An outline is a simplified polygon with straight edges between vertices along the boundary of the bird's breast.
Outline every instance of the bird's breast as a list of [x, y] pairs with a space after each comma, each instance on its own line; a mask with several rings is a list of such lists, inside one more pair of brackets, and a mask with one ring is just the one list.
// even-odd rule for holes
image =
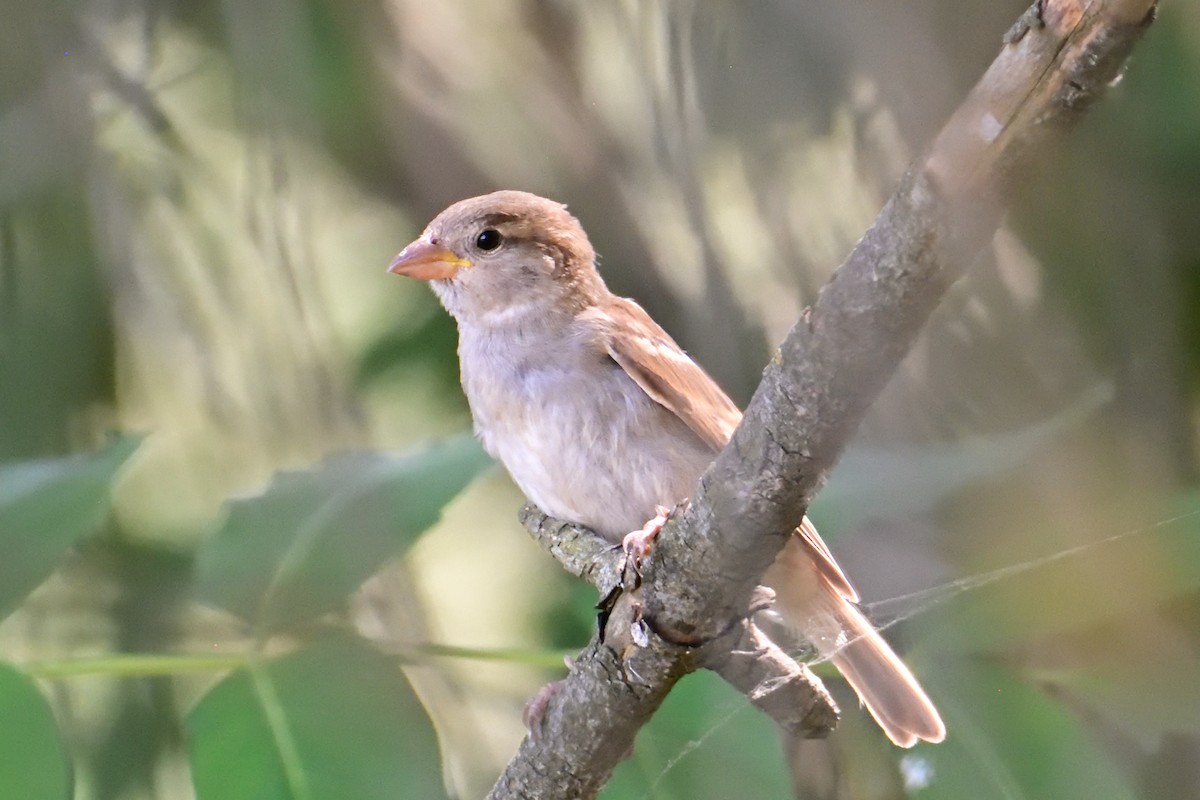
[[460, 343], [461, 378], [473, 413], [476, 432], [485, 448], [502, 463], [528, 498], [550, 515], [588, 526], [616, 541], [654, 515], [655, 505], [673, 505], [688, 496], [713, 455], [676, 417], [656, 403], [611, 359], [568, 341], [547, 353], [545, 347], [522, 353], [480, 346], [464, 338]]

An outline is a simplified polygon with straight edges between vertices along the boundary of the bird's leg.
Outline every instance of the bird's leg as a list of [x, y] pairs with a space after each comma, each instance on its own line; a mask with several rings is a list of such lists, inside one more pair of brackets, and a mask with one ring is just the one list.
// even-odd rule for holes
[[640, 579], [641, 575], [641, 562], [651, 551], [653, 542], [669, 518], [670, 511], [667, 507], [659, 505], [655, 507], [655, 516], [648, 520], [641, 529], [633, 531], [625, 535], [621, 544], [627, 564], [631, 565]]
[[637, 576], [641, 578], [641, 562], [651, 551], [653, 542], [674, 511], [688, 508], [689, 500], [685, 499], [674, 509], [659, 505], [655, 506], [655, 516], [647, 521], [640, 530], [630, 532], [623, 538], [621, 546], [626, 558], [626, 563], [632, 566]]

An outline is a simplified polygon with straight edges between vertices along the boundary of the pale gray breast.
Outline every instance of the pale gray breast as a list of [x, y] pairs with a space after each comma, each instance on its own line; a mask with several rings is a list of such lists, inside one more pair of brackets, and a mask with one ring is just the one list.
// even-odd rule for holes
[[656, 504], [671, 506], [690, 495], [698, 478], [715, 454], [674, 415], [650, 399], [614, 361], [577, 341], [559, 339], [552, 348], [532, 347], [524, 354], [511, 346], [498, 353], [485, 342], [464, 339], [460, 345], [463, 384], [472, 408], [478, 434], [487, 451], [503, 463], [525, 495], [550, 515], [590, 526], [615, 542], [653, 516]]

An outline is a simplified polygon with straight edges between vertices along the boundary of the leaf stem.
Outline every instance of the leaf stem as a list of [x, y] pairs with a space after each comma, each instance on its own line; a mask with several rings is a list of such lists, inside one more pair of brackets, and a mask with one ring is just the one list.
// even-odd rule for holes
[[[29, 663], [17, 666], [32, 678], [46, 680], [59, 680], [78, 677], [101, 676], [124, 678], [155, 677], [198, 672], [216, 672], [248, 667], [253, 659], [250, 654], [232, 653], [143, 654], [110, 654], [91, 657], [78, 657]], [[562, 667], [564, 654], [560, 651], [513, 648], [477, 648], [429, 643], [385, 647], [390, 654], [407, 662], [430, 657], [506, 662], [551, 668]]]
[[188, 672], [218, 671], [245, 667], [250, 659], [246, 654], [112, 654], [93, 657], [73, 658], [32, 663], [20, 666], [22, 670], [34, 678], [50, 680], [89, 676], [134, 677], [153, 677]]

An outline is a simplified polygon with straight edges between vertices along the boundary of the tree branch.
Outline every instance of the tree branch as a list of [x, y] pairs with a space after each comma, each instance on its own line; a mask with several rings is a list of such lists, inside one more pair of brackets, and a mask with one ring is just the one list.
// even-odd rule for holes
[[519, 519], [538, 543], [559, 561], [566, 571], [591, 583], [597, 588], [602, 596], [609, 594], [621, 581], [622, 550], [587, 528], [550, 517], [533, 504], [527, 503], [520, 510]]
[[[748, 619], [742, 619], [723, 635], [709, 642], [694, 655], [697, 663], [716, 672], [789, 732], [811, 737], [823, 736], [833, 729], [837, 719], [837, 708], [823, 685], [806, 667], [784, 652]], [[550, 517], [529, 502], [519, 512], [519, 519], [538, 543], [558, 560], [567, 571], [590, 582], [597, 587], [602, 597], [608, 598], [622, 582], [623, 552], [590, 529]], [[618, 638], [628, 639], [627, 631], [633, 622], [638, 594], [635, 590], [623, 603], [612, 609], [616, 614], [611, 626]], [[757, 602], [751, 602], [748, 613], [767, 608], [773, 599], [771, 590], [759, 586], [762, 594]]]
[[[702, 478], [689, 510], [669, 520], [649, 558], [641, 588], [623, 594], [610, 615], [603, 642], [596, 638], [575, 663], [560, 692], [551, 700], [536, 736], [528, 736], [490, 794], [491, 798], [593, 798], [680, 675], [710, 664], [752, 697], [763, 697], [784, 668], [746, 617], [754, 588], [791, 533], [869, 407], [897, 367], [949, 285], [960, 276], [993, 233], [1010, 190], [1119, 75], [1130, 50], [1154, 15], [1154, 0], [1045, 0], [1008, 32], [1000, 54], [921, 159], [917, 160], [872, 226], [775, 353], [733, 439]], [[571, 571], [611, 588], [614, 566], [580, 543], [579, 529], [541, 518], [536, 529], [574, 532], [577, 543], [549, 547]], [[832, 705], [821, 698], [805, 671], [794, 683], [808, 687], [797, 702], [793, 727], [811, 734], [825, 730]]]

